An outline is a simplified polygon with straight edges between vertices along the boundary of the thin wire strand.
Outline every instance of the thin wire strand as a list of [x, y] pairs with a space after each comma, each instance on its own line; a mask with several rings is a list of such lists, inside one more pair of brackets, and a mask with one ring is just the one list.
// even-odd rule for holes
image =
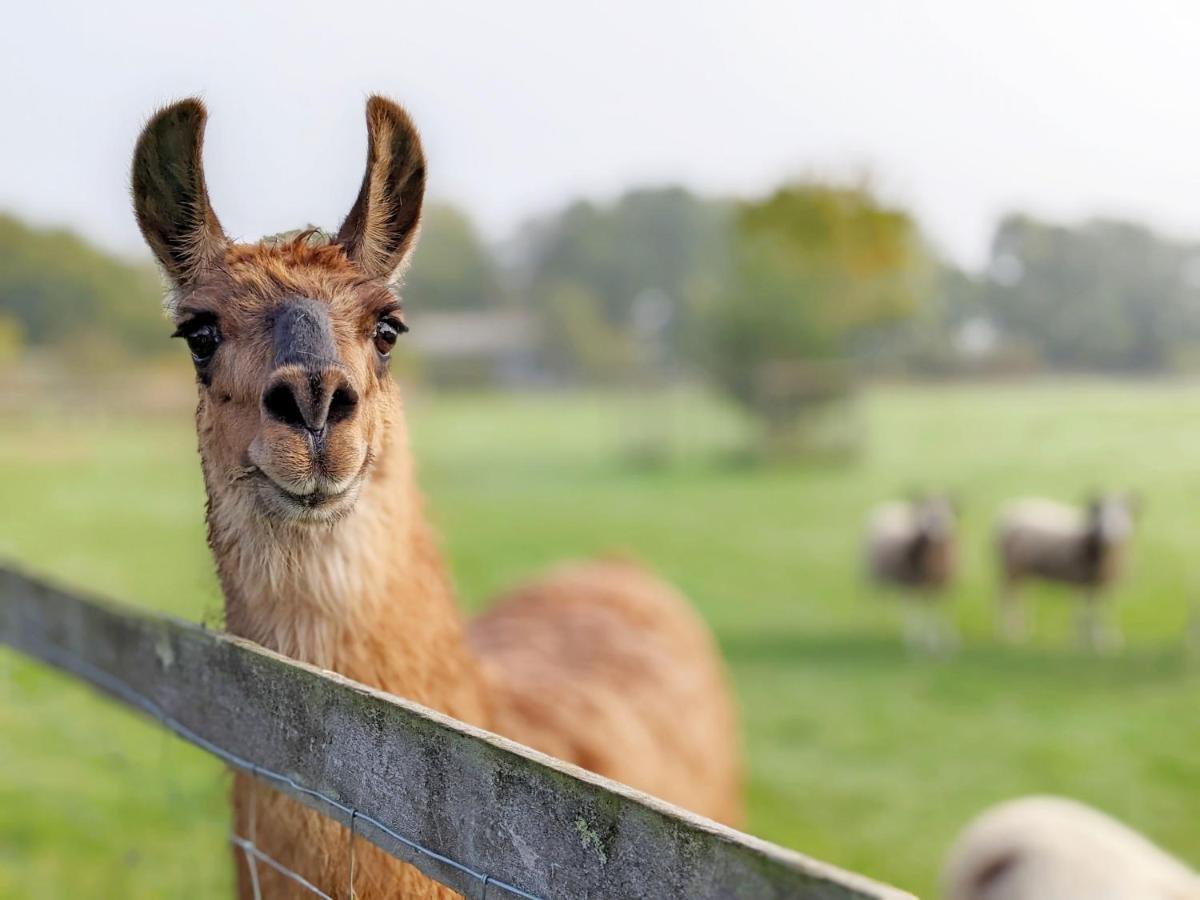
[[260, 885], [257, 866], [257, 854], [251, 853], [246, 847], [242, 848], [244, 854], [247, 867], [249, 869], [254, 900], [262, 900], [261, 890]]
[[354, 896], [355, 864], [356, 860], [355, 855], [355, 821], [357, 817], [357, 811], [352, 811], [350, 820], [349, 855], [348, 900], [354, 900]]
[[229, 839], [236, 846], [240, 847], [247, 855], [251, 855], [265, 863], [287, 877], [295, 881], [317, 896], [326, 900], [334, 900], [334, 898], [322, 891], [298, 873], [277, 861], [249, 841], [231, 832]]
[[[66, 653], [55, 646], [38, 641], [38, 655], [107, 689], [159, 721], [162, 726], [228, 763], [263, 779], [285, 786], [298, 793], [314, 798], [346, 815], [352, 815], [382, 832], [400, 844], [427, 858], [444, 864], [480, 882], [485, 892], [490, 885], [524, 900], [544, 900], [539, 897], [474, 869], [398, 833], [380, 821], [300, 783], [289, 776], [266, 769], [204, 738], [168, 714], [154, 701], [115, 676], [84, 660]], [[250, 844], [255, 857], [281, 870], [287, 869]], [[307, 883], [296, 873], [286, 870], [285, 874]], [[240, 846], [249, 842], [237, 837]], [[316, 891], [322, 898], [328, 895]]]
[[[252, 780], [250, 794], [250, 808], [249, 812], [250, 840], [257, 847], [257, 832], [256, 828], [257, 816], [257, 796], [258, 786], [256, 782]], [[257, 857], [249, 852], [245, 852], [247, 866], [249, 870], [254, 900], [262, 900], [257, 861]]]

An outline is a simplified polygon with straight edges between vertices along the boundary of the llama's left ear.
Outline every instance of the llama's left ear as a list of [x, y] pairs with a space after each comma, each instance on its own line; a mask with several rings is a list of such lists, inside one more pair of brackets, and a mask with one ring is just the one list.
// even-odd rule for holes
[[367, 103], [368, 149], [367, 168], [358, 197], [338, 232], [337, 239], [344, 247], [349, 257], [367, 277], [391, 280], [401, 273], [415, 244], [419, 226], [425, 186], [425, 160], [419, 136], [407, 113], [398, 105], [380, 96], [372, 96]]
[[146, 125], [140, 136], [134, 153], [131, 180], [135, 213], [142, 234], [175, 287], [188, 287], [204, 267], [219, 259], [228, 243], [209, 201], [202, 164], [202, 142], [207, 114], [202, 102], [193, 98], [176, 103], [158, 112]]

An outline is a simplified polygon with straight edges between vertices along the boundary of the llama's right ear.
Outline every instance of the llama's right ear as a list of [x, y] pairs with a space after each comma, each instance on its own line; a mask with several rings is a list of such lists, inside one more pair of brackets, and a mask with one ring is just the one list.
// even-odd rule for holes
[[425, 185], [425, 160], [419, 136], [407, 113], [398, 105], [380, 96], [372, 96], [367, 103], [368, 153], [366, 172], [357, 199], [338, 232], [337, 240], [344, 248], [348, 256], [367, 277], [392, 280], [402, 272], [415, 243], [419, 228]]
[[202, 165], [202, 142], [207, 113], [198, 99], [186, 99], [159, 111], [143, 129], [134, 153], [132, 169], [132, 193], [138, 225], [146, 241], [175, 287], [184, 287], [192, 282], [203, 267], [220, 257], [228, 243], [209, 201]]

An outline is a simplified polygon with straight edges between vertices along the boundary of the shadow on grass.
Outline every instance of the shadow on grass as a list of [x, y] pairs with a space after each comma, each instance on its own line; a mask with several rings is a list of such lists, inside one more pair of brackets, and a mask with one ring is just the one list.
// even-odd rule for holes
[[1135, 683], [1176, 680], [1191, 675], [1200, 676], [1200, 664], [1178, 644], [1138, 645], [1112, 655], [1097, 655], [1073, 646], [1014, 646], [982, 641], [969, 641], [953, 655], [942, 657], [921, 656], [910, 651], [897, 636], [888, 633], [839, 631], [798, 633], [773, 631], [723, 635], [720, 649], [731, 665], [752, 667], [758, 665], [864, 674], [929, 672], [1000, 678], [1010, 682], [1033, 681], [1041, 683], [1081, 682], [1092, 685], [1117, 684], [1127, 687]]

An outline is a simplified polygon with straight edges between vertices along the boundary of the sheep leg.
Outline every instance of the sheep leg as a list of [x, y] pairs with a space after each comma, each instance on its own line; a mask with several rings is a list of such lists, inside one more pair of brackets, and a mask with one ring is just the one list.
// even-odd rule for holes
[[929, 605], [924, 596], [913, 597], [909, 596], [904, 603], [904, 640], [908, 651], [914, 655], [924, 656], [937, 652], [937, 637], [935, 629], [931, 627]]
[[1077, 620], [1078, 638], [1081, 648], [1090, 651], [1098, 650], [1098, 627], [1096, 606], [1094, 596], [1089, 592], [1085, 592], [1080, 601]]
[[1099, 591], [1089, 590], [1084, 593], [1081, 603], [1078, 625], [1080, 642], [1084, 649], [1094, 652], [1114, 652], [1120, 649], [1122, 642], [1122, 637], [1116, 626], [1107, 621], [1108, 605]]
[[1017, 589], [1016, 584], [1012, 579], [1005, 579], [1000, 588], [1000, 625], [1003, 636], [1009, 643], [1023, 643], [1027, 636], [1027, 626], [1024, 605]]
[[934, 595], [924, 594], [918, 597], [910, 599], [905, 605], [905, 642], [909, 650], [915, 654], [937, 656], [954, 650], [957, 646], [957, 634]]
[[950, 602], [938, 602], [936, 626], [937, 624], [939, 648], [942, 653], [949, 655], [957, 651], [961, 645], [961, 637], [952, 614], [953, 606]]
[[906, 598], [902, 604], [903, 616], [902, 627], [905, 646], [910, 653], [921, 655], [924, 651], [925, 640], [923, 632], [923, 624], [917, 604], [912, 598]]
[[1118, 652], [1124, 647], [1124, 638], [1119, 621], [1116, 616], [1116, 610], [1111, 599], [1105, 598], [1103, 604], [1105, 629], [1104, 633], [1105, 649], [1111, 652]]

